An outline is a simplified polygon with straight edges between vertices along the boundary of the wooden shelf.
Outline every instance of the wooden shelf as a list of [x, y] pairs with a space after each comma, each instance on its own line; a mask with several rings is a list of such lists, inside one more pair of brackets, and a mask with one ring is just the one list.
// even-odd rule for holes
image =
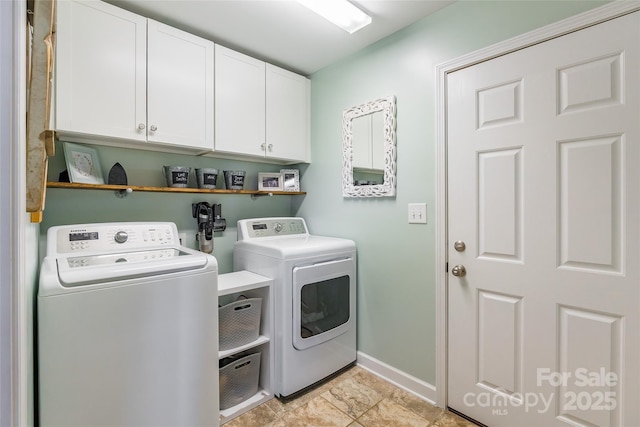
[[143, 186], [123, 185], [91, 184], [56, 182], [49, 181], [46, 186], [50, 188], [79, 189], [98, 190], [127, 191], [129, 188], [134, 192], [138, 191], [149, 192], [193, 193], [220, 194], [242, 194], [255, 196], [280, 195], [306, 195], [306, 192], [278, 191], [239, 190], [219, 189], [180, 188]]

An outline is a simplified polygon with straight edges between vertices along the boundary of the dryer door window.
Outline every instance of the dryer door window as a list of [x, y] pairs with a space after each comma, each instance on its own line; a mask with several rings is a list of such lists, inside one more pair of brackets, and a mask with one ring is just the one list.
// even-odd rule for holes
[[294, 268], [294, 307], [293, 340], [294, 347], [300, 350], [311, 347], [331, 339], [345, 332], [355, 320], [355, 284], [352, 259], [317, 264], [310, 266]]

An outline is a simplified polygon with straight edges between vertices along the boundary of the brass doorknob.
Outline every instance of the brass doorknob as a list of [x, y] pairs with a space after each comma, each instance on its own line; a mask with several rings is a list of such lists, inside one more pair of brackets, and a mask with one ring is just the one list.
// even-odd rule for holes
[[457, 265], [453, 267], [451, 271], [454, 276], [459, 277], [464, 277], [466, 274], [466, 268], [462, 265]]

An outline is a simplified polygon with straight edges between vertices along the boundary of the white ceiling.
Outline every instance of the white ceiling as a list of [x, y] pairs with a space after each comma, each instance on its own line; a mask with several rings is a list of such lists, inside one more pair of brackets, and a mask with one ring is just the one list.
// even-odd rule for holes
[[360, 8], [372, 16], [372, 24], [351, 35], [310, 11], [293, 0], [106, 0], [110, 3], [203, 37], [230, 48], [304, 75], [308, 75], [381, 39], [452, 3], [455, 0], [351, 0]]

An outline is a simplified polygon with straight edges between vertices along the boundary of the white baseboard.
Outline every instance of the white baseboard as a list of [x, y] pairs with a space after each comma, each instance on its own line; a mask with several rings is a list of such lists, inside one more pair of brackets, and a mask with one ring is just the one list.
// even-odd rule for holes
[[424, 381], [414, 377], [402, 371], [361, 352], [357, 352], [357, 364], [363, 368], [399, 387], [436, 406], [436, 387]]

